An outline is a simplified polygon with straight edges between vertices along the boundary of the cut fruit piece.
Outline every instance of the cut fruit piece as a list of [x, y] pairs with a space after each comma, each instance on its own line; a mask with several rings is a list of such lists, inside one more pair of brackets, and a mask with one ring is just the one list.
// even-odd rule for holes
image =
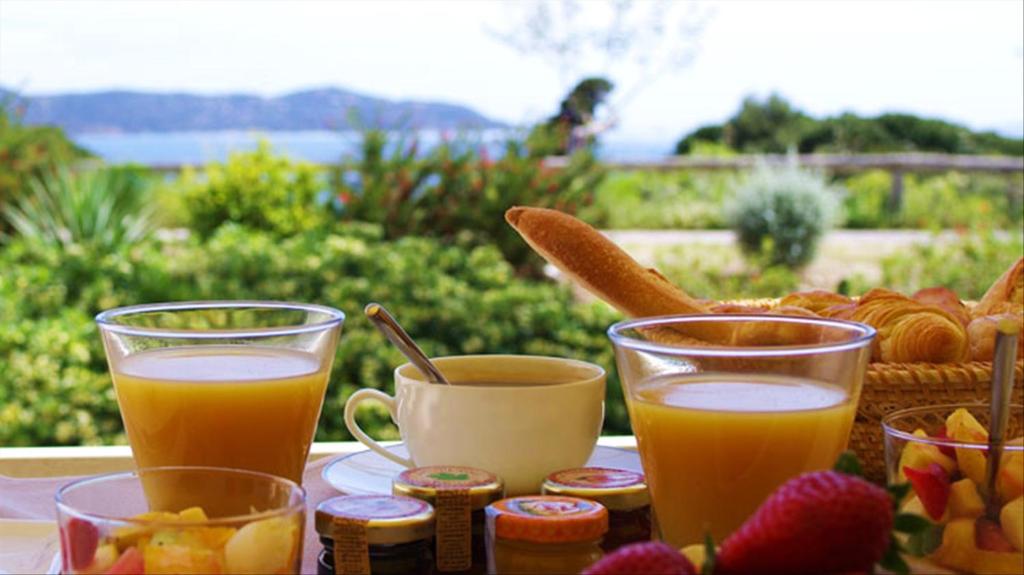
[[164, 545], [147, 545], [143, 552], [146, 575], [169, 574], [187, 575], [198, 574], [218, 574], [224, 572], [224, 564], [222, 552], [209, 549], [203, 549], [174, 544]]
[[692, 544], [681, 549], [681, 553], [693, 564], [698, 573], [702, 571], [704, 562], [706, 558], [706, 546], [703, 544]]
[[1017, 551], [1024, 551], [1024, 497], [1019, 497], [1004, 505], [1000, 513], [1001, 528], [1008, 541], [1014, 546]]
[[945, 526], [942, 543], [932, 556], [935, 561], [944, 566], [963, 571], [968, 571], [972, 569], [973, 559], [977, 551], [975, 544], [975, 520], [965, 518], [952, 520]]
[[975, 527], [975, 543], [978, 548], [982, 550], [1001, 552], [1013, 552], [1017, 550], [1007, 539], [1001, 527], [993, 521], [985, 518], [978, 518]]
[[985, 453], [982, 449], [966, 448], [956, 448], [957, 461], [961, 473], [979, 485], [985, 485], [985, 469], [987, 459]]
[[[955, 458], [955, 451], [953, 447], [948, 445], [937, 446], [941, 453], [951, 458]], [[945, 440], [951, 439], [947, 433], [946, 425], [942, 425], [933, 437], [936, 439]]]
[[95, 553], [92, 561], [88, 567], [82, 570], [82, 574], [93, 575], [99, 575], [105, 573], [118, 559], [119, 553], [115, 545], [111, 543], [107, 543], [98, 547]]
[[298, 536], [298, 527], [293, 520], [285, 518], [271, 518], [250, 523], [240, 528], [227, 543], [224, 550], [228, 572], [239, 574], [257, 574], [276, 573], [286, 571], [293, 560]]
[[963, 408], [958, 408], [946, 419], [946, 432], [950, 438], [961, 442], [988, 443], [988, 433], [984, 426], [979, 423], [970, 412]]
[[145, 573], [143, 553], [136, 547], [131, 547], [126, 550], [106, 572], [107, 575], [141, 575]]
[[945, 514], [950, 496], [951, 488], [948, 474], [938, 463], [931, 463], [927, 469], [921, 470], [907, 467], [902, 470], [930, 518], [937, 521]]
[[[902, 469], [909, 467], [915, 469], [927, 469], [930, 464], [935, 463], [941, 466], [948, 474], [952, 475], [956, 468], [956, 461], [942, 453], [937, 446], [919, 442], [908, 442], [904, 447], [900, 457], [898, 472], [900, 482], [907, 481]], [[913, 432], [914, 437], [929, 438], [924, 429], [918, 429]]]
[[969, 478], [965, 478], [953, 483], [950, 488], [949, 509], [949, 515], [953, 518], [975, 518], [980, 516], [984, 513], [985, 505], [977, 489], [977, 484]]
[[85, 569], [92, 563], [99, 544], [99, 532], [96, 526], [85, 520], [73, 516], [62, 529], [62, 536], [65, 540], [65, 550], [69, 557], [71, 568], [77, 571]]
[[[920, 500], [917, 496], [912, 494], [901, 507], [901, 512], [909, 514], [917, 515], [921, 517], [928, 517], [928, 514]], [[936, 522], [942, 524], [949, 520], [950, 516], [948, 505], [946, 511]]]
[[1002, 458], [996, 486], [997, 493], [1001, 501], [1011, 501], [1024, 494], [1024, 453], [1018, 451], [1010, 453], [1004, 453]]

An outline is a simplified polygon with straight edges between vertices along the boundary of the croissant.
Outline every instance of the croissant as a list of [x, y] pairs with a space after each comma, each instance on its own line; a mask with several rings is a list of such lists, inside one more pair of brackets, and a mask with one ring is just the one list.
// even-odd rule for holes
[[[967, 327], [967, 331], [971, 350], [971, 359], [978, 361], [992, 361], [994, 357], [995, 340], [998, 322], [1003, 319], [1010, 319], [1020, 325], [1024, 325], [1024, 314], [1020, 313], [1010, 312], [978, 317], [971, 321]], [[1018, 358], [1024, 358], [1024, 333], [1018, 339]]]
[[896, 292], [880, 288], [872, 289], [862, 297], [851, 315], [851, 320], [869, 324], [878, 330], [878, 336], [872, 347], [872, 361], [893, 362], [924, 362], [941, 363], [966, 361], [970, 352], [966, 329], [954, 316], [940, 307], [923, 304]]
[[884, 362], [926, 362], [937, 363], [962, 362], [968, 359], [970, 349], [966, 329], [955, 320], [928, 309], [901, 316], [893, 322], [879, 328], [879, 338], [880, 360]]
[[1004, 273], [987, 291], [972, 311], [974, 318], [1008, 312], [1019, 312], [1024, 309], [1024, 258], [1020, 258], [1011, 266]]
[[944, 287], [933, 287], [921, 289], [912, 296], [914, 300], [927, 305], [933, 305], [943, 309], [950, 313], [956, 320], [966, 327], [971, 322], [971, 314], [967, 308], [959, 298], [956, 293], [949, 289]]

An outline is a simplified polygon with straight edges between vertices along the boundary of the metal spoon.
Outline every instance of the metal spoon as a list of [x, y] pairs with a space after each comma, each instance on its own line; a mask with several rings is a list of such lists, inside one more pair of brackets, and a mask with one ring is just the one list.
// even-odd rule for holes
[[1010, 403], [1020, 327], [1014, 320], [1002, 319], [997, 325], [993, 370], [988, 455], [986, 469], [987, 516], [996, 520], [999, 515], [999, 507], [996, 498], [996, 481], [999, 467], [1006, 440], [1006, 430], [1009, 421]]
[[381, 304], [370, 302], [364, 309], [365, 315], [389, 341], [397, 347], [401, 353], [433, 383], [450, 385], [450, 383], [424, 353], [421, 349], [387, 310]]

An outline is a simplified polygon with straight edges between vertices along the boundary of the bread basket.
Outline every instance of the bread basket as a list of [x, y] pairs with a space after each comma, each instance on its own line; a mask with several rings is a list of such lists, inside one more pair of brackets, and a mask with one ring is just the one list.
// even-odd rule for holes
[[[866, 477], [878, 483], [885, 483], [884, 433], [881, 424], [883, 417], [894, 411], [912, 407], [958, 403], [986, 403], [991, 400], [992, 362], [972, 362], [951, 364], [911, 363], [872, 363], [868, 366], [849, 445], [861, 461]], [[1024, 403], [1024, 358], [1019, 358], [1015, 365], [1014, 387], [1010, 403], [1019, 404]], [[779, 299], [752, 299], [723, 302], [769, 310], [778, 303]]]

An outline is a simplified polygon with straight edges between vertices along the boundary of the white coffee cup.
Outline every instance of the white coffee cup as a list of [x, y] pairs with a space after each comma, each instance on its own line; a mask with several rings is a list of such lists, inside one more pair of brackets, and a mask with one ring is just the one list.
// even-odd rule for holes
[[[510, 355], [477, 355], [435, 358], [434, 363], [453, 385], [432, 384], [410, 363], [395, 369], [395, 397], [375, 389], [360, 389], [347, 400], [344, 413], [345, 423], [352, 435], [376, 453], [403, 466], [458, 465], [475, 467], [495, 473], [503, 479], [509, 495], [536, 493], [547, 475], [558, 470], [583, 466], [592, 453], [603, 423], [606, 373], [600, 366], [580, 361], [553, 357]], [[358, 403], [372, 399], [384, 403], [397, 426], [411, 458], [403, 458], [384, 448], [360, 429], [354, 418]]]

